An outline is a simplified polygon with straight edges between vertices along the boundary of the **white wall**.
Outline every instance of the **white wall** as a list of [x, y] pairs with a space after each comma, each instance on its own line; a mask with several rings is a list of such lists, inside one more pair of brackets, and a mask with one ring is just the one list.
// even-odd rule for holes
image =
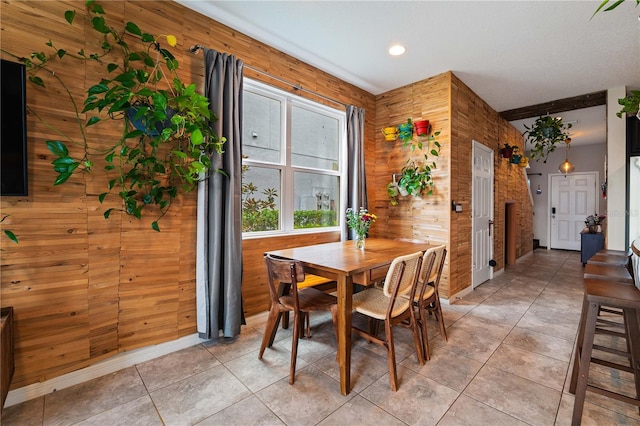
[[626, 155], [626, 120], [617, 117], [616, 113], [621, 108], [617, 101], [626, 96], [626, 86], [618, 86], [607, 90], [607, 153], [608, 173], [607, 226], [607, 233], [605, 234], [606, 248], [614, 250], [623, 250], [627, 249], [626, 240], [626, 168], [627, 164]]
[[[548, 248], [547, 233], [547, 225], [550, 214], [550, 209], [548, 205], [549, 190], [548, 185], [548, 174], [553, 173], [558, 173], [558, 166], [565, 160], [565, 146], [558, 146], [555, 152], [550, 154], [546, 164], [542, 162], [530, 161], [530, 168], [526, 170], [529, 175], [534, 204], [533, 211], [533, 239], [540, 239], [540, 245]], [[579, 146], [571, 146], [568, 158], [575, 166], [575, 172], [599, 171], [598, 192], [599, 204], [597, 213], [605, 213], [607, 202], [602, 196], [600, 185], [604, 179], [604, 166], [606, 150], [606, 145], [603, 140], [602, 144]], [[535, 194], [539, 184], [542, 194]], [[542, 173], [542, 176], [531, 175], [535, 173]]]

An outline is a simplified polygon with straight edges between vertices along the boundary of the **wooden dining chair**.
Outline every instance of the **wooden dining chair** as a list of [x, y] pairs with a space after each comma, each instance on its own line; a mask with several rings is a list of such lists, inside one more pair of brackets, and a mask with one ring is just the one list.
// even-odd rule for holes
[[[304, 326], [304, 314], [308, 315], [311, 311], [331, 311], [334, 329], [337, 327], [337, 298], [313, 287], [298, 289], [298, 283], [305, 281], [305, 273], [302, 263], [294, 260], [277, 258], [270, 255], [265, 255], [265, 261], [267, 270], [269, 290], [271, 299], [271, 305], [258, 358], [262, 359], [266, 347], [271, 347], [278, 329], [279, 322], [284, 313], [293, 312], [293, 328], [289, 383], [294, 385], [298, 342]], [[289, 291], [284, 294], [279, 293], [279, 286], [283, 283], [288, 284]]]
[[353, 295], [352, 307], [354, 311], [375, 320], [384, 321], [385, 334], [383, 339], [378, 338], [376, 334], [361, 329], [356, 326], [352, 326], [352, 330], [368, 341], [382, 346], [387, 350], [390, 381], [392, 391], [397, 391], [398, 387], [393, 332], [393, 327], [407, 321], [412, 331], [418, 360], [421, 364], [423, 359], [420, 332], [412, 305], [412, 301], [415, 296], [418, 275], [422, 261], [423, 252], [417, 252], [412, 254], [395, 258], [390, 266], [385, 279], [383, 288], [371, 287]]
[[430, 355], [427, 328], [427, 314], [434, 315], [439, 324], [441, 337], [446, 343], [447, 339], [446, 330], [440, 302], [438, 289], [440, 280], [445, 263], [447, 251], [445, 245], [430, 248], [424, 252], [421, 269], [418, 280], [418, 288], [414, 299], [414, 303], [418, 310], [419, 314], [417, 318], [421, 329], [422, 345], [422, 349], [425, 360], [430, 360]]

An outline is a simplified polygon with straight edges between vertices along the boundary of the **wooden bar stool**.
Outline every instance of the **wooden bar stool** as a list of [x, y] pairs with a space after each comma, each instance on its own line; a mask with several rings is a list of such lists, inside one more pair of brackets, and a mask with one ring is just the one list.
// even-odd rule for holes
[[614, 255], [629, 257], [632, 255], [632, 250], [633, 249], [629, 248], [625, 250], [600, 249], [597, 253], [603, 254]]
[[[587, 388], [593, 392], [640, 407], [640, 337], [640, 291], [634, 286], [617, 283], [610, 281], [585, 278], [584, 282], [585, 292], [570, 387], [570, 392], [575, 394], [575, 400], [572, 421], [572, 425], [579, 425], [581, 421]], [[634, 398], [588, 383], [589, 367], [592, 362], [633, 374], [636, 388], [636, 397]], [[605, 347], [594, 345], [595, 334], [603, 331], [603, 327], [611, 324], [601, 324], [598, 328], [598, 318], [601, 308], [612, 308], [622, 310], [624, 322], [618, 335], [626, 339], [627, 352]], [[625, 359], [625, 365], [593, 357], [593, 349], [618, 355]]]
[[634, 284], [633, 276], [626, 267], [609, 265], [588, 263], [584, 269], [584, 278], [590, 278], [595, 279], [608, 280], [626, 284]]
[[627, 267], [629, 261], [630, 255], [619, 254], [603, 253], [599, 251], [590, 258], [587, 262], [587, 264], [602, 265], [606, 265]]

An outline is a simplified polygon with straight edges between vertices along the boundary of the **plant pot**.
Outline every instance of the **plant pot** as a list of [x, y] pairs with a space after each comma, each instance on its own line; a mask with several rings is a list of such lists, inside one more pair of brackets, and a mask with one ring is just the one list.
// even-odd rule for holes
[[414, 123], [414, 127], [417, 135], [420, 136], [424, 136], [429, 134], [431, 129], [430, 125], [429, 120], [419, 120]]
[[397, 197], [399, 193], [399, 190], [398, 185], [396, 182], [392, 182], [388, 184], [386, 189], [389, 196], [393, 197]]
[[518, 164], [521, 167], [527, 167], [529, 163], [529, 158], [524, 156], [523, 156]]
[[404, 123], [399, 125], [398, 128], [400, 138], [404, 141], [407, 141], [411, 139], [413, 134], [413, 126], [412, 124], [408, 122], [409, 123]]
[[401, 196], [407, 196], [409, 193], [405, 187], [399, 185], [398, 190]]
[[503, 158], [507, 158], [508, 159], [512, 157], [513, 153], [513, 148], [509, 147], [511, 148], [502, 148], [500, 152]]
[[394, 127], [386, 127], [381, 129], [381, 131], [384, 137], [385, 141], [391, 142], [395, 141], [398, 137], [398, 132], [399, 134], [398, 128]]
[[510, 162], [514, 164], [519, 164], [521, 160], [522, 156], [523, 155], [517, 154], [513, 154], [510, 159]]
[[[176, 112], [175, 110], [169, 107], [165, 110], [166, 115], [166, 119], [161, 122], [157, 122], [154, 128], [151, 127], [144, 116], [137, 117], [138, 110], [142, 106], [136, 105], [129, 108], [126, 113], [132, 125], [138, 130], [142, 131], [146, 135], [152, 137], [158, 137], [164, 128], [171, 126], [171, 119]], [[147, 104], [143, 106], [150, 108]]]

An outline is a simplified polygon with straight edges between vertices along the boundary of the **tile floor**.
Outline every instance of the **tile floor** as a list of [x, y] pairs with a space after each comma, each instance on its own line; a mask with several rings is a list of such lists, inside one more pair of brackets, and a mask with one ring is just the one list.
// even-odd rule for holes
[[[347, 396], [340, 395], [335, 354], [336, 345], [329, 316], [318, 314], [312, 317], [313, 336], [300, 342], [295, 385], [288, 385], [290, 330], [280, 330], [273, 348], [266, 351], [263, 360], [256, 359], [264, 325], [252, 320], [238, 338], [205, 343], [171, 354], [5, 409], [2, 418], [2, 425], [328, 425], [570, 425], [574, 397], [567, 391], [582, 294], [582, 270], [579, 253], [539, 249], [454, 304], [443, 306], [449, 337], [446, 343], [441, 341], [435, 319], [429, 324], [432, 358], [423, 367], [417, 364], [410, 334], [402, 327], [396, 332], [400, 387], [396, 393], [390, 391], [385, 353], [377, 346], [355, 338], [352, 354], [352, 392]], [[588, 392], [583, 421], [585, 425], [640, 424], [640, 417], [636, 408]], [[595, 380], [633, 389], [633, 382], [600, 368], [592, 374]]]

